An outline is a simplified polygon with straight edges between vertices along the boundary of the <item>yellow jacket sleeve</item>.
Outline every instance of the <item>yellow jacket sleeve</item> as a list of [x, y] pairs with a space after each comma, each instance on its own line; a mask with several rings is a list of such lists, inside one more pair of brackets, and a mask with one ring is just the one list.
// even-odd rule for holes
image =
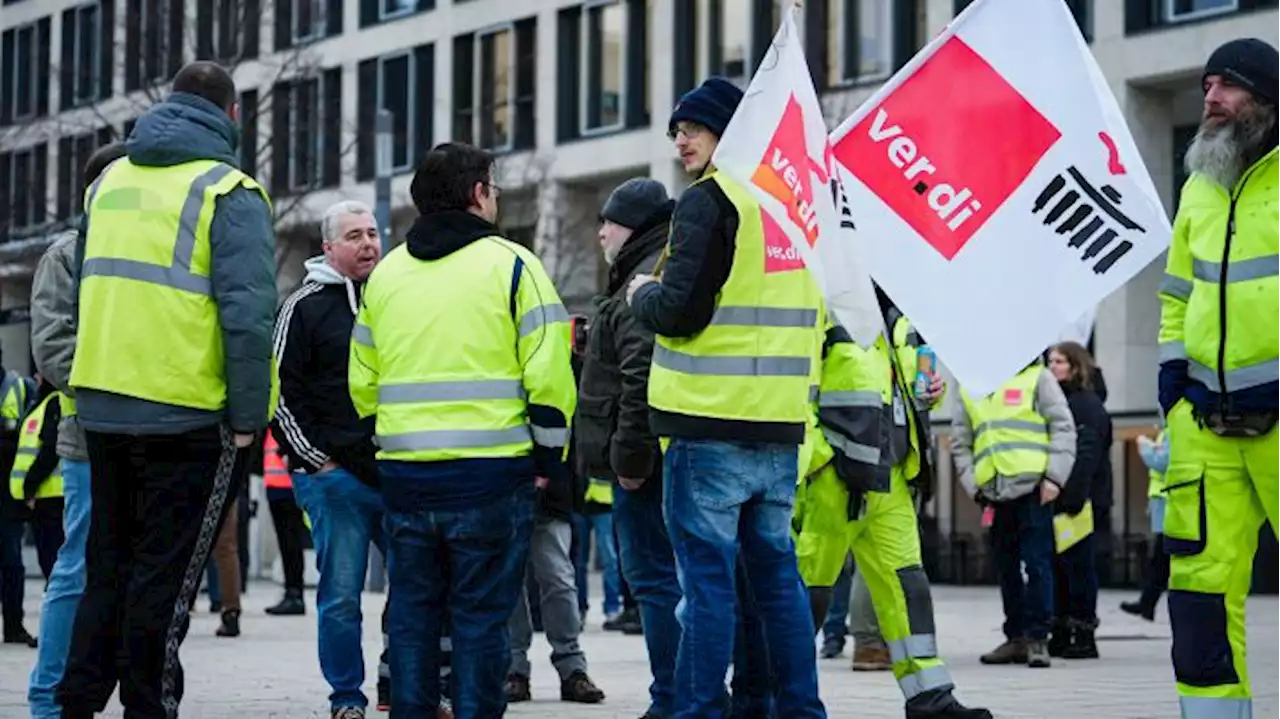
[[570, 420], [576, 408], [576, 385], [570, 361], [572, 349], [569, 316], [542, 264], [532, 253], [523, 252], [517, 261], [523, 263], [516, 298], [516, 309], [518, 341], [517, 351], [527, 397], [528, 415], [534, 442], [534, 456], [542, 472], [557, 473], [564, 470], [563, 463], [567, 456]]
[[1184, 323], [1187, 304], [1192, 292], [1193, 260], [1188, 243], [1188, 224], [1180, 215], [1175, 220], [1165, 273], [1159, 288], [1158, 294], [1162, 307], [1159, 334], [1159, 358], [1161, 363], [1172, 360], [1186, 359], [1184, 339]]
[[358, 416], [363, 418], [375, 415], [377, 411], [377, 401], [380, 370], [380, 362], [374, 338], [374, 323], [372, 313], [366, 305], [362, 304], [353, 327], [350, 345], [348, 378], [349, 392]]

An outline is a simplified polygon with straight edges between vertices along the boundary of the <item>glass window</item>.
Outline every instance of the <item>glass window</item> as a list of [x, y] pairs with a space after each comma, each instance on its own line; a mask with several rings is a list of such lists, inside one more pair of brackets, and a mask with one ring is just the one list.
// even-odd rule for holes
[[325, 37], [325, 0], [292, 0], [294, 4], [294, 38], [296, 42]]
[[720, 0], [720, 26], [721, 66], [718, 71], [727, 78], [743, 86], [747, 81], [749, 33], [750, 26], [749, 15], [750, 2], [746, 0]]
[[14, 229], [25, 228], [32, 222], [32, 193], [30, 192], [32, 180], [34, 159], [31, 150], [17, 152], [13, 157], [13, 177], [11, 189], [13, 200], [13, 206], [11, 211], [12, 222]]
[[626, 6], [619, 2], [588, 7], [586, 13], [585, 72], [583, 76], [586, 86], [584, 96], [585, 104], [584, 131], [611, 128], [621, 125], [623, 117], [623, 93], [625, 85], [625, 44]]
[[1169, 22], [1176, 22], [1236, 11], [1239, 5], [1238, 0], [1165, 0], [1165, 19]]
[[514, 89], [514, 58], [513, 33], [510, 27], [480, 36], [478, 48], [479, 84], [478, 92], [481, 106], [478, 120], [480, 124], [478, 135], [482, 147], [499, 150], [509, 148], [512, 140], [512, 120]]
[[73, 54], [76, 65], [73, 75], [74, 89], [72, 96], [77, 103], [90, 102], [96, 99], [98, 87], [97, 78], [98, 74], [99, 8], [96, 4], [79, 8], [75, 14], [74, 42], [75, 46]]
[[384, 19], [389, 17], [396, 16], [410, 12], [415, 8], [416, 0], [381, 0], [381, 12]]
[[35, 57], [36, 47], [36, 29], [34, 24], [18, 29], [14, 84], [16, 95], [14, 117], [18, 119], [33, 115], [35, 110], [35, 88], [37, 84], [36, 74], [38, 62]]
[[892, 20], [893, 6], [888, 0], [828, 0], [828, 75], [831, 84], [875, 80], [888, 76], [892, 67]]
[[411, 116], [412, 68], [409, 54], [381, 59], [379, 90], [379, 108], [392, 112], [392, 165], [394, 170], [403, 170], [411, 164], [410, 154], [411, 140], [410, 128], [413, 120]]

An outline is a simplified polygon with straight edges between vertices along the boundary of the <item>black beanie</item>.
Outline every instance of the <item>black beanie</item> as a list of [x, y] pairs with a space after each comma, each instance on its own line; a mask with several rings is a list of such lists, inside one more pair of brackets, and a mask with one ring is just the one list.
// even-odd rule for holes
[[743, 91], [729, 80], [717, 76], [709, 78], [700, 86], [689, 91], [682, 96], [673, 109], [669, 122], [669, 131], [674, 131], [678, 122], [685, 121], [697, 123], [706, 127], [718, 138], [722, 136], [743, 96]]
[[1211, 75], [1219, 75], [1248, 90], [1258, 98], [1271, 104], [1277, 104], [1277, 91], [1278, 58], [1277, 49], [1262, 40], [1254, 38], [1243, 38], [1227, 42], [1214, 51], [1206, 64], [1202, 80]]
[[628, 180], [616, 188], [607, 199], [601, 212], [601, 217], [620, 226], [635, 230], [670, 201], [666, 188], [661, 182], [649, 178], [637, 177]]

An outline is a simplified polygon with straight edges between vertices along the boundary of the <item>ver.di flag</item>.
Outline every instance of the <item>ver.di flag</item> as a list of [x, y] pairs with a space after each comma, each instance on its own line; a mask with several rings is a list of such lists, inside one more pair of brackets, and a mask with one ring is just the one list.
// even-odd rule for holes
[[859, 243], [873, 276], [920, 330], [961, 384], [976, 397], [994, 391], [1056, 340], [1060, 333], [1157, 257], [1169, 244], [1169, 223], [1119, 108], [1063, 0], [977, 0], [831, 134], [833, 147], [858, 225]]
[[766, 273], [802, 271], [807, 267], [820, 287], [835, 318], [861, 346], [870, 346], [885, 329], [866, 267], [855, 255], [852, 219], [841, 188], [818, 98], [807, 66], [794, 18], [794, 7], [789, 7], [739, 106], [720, 141], [712, 160], [717, 169], [746, 187], [760, 205], [766, 245], [764, 264]]

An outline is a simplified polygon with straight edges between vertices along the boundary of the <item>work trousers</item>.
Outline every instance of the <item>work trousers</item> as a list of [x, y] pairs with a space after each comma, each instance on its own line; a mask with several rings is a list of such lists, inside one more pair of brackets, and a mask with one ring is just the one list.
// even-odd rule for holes
[[848, 552], [852, 551], [860, 575], [865, 580], [884, 641], [889, 647], [894, 675], [907, 702], [923, 711], [935, 704], [947, 703], [954, 685], [945, 664], [938, 656], [930, 584], [923, 568], [916, 513], [907, 478], [896, 465], [891, 471], [890, 492], [866, 492], [858, 519], [848, 520], [849, 490], [830, 465], [805, 481], [802, 515], [798, 519], [797, 557], [802, 577], [810, 588], [828, 588], [836, 583]]
[[1223, 438], [1200, 426], [1185, 399], [1174, 406], [1167, 417], [1170, 446], [1170, 463], [1166, 479], [1167, 505], [1164, 520], [1164, 546], [1171, 556], [1168, 605], [1173, 637], [1172, 657], [1184, 719], [1248, 718], [1253, 709], [1247, 669], [1245, 608], [1260, 529], [1264, 519], [1277, 526], [1279, 442], [1276, 428], [1258, 438]]
[[214, 426], [175, 435], [132, 436], [87, 432], [87, 443], [91, 468], [91, 515], [86, 551], [86, 590], [77, 610], [66, 671], [57, 691], [66, 718], [77, 719], [103, 711], [118, 681], [121, 702], [129, 719], [175, 718], [185, 685], [178, 650], [189, 628], [190, 608], [208, 555], [230, 505], [233, 487], [245, 477], [248, 452], [236, 450], [230, 429]]

